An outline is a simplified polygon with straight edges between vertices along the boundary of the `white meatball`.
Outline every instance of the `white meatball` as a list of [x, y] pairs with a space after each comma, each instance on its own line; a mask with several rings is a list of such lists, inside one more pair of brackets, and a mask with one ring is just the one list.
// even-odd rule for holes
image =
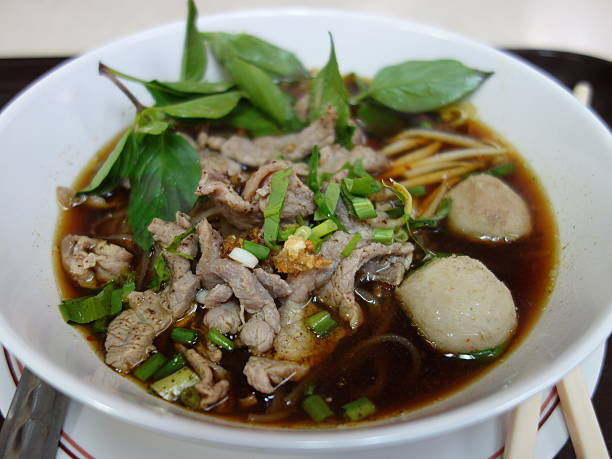
[[395, 292], [401, 307], [421, 333], [438, 351], [454, 353], [467, 353], [496, 347], [509, 339], [517, 327], [517, 313], [510, 291], [490, 270], [479, 261], [466, 256], [453, 256], [435, 260], [407, 277]]
[[486, 240], [494, 242], [509, 242], [526, 235], [531, 231], [531, 218], [526, 204], [520, 196], [500, 179], [487, 174], [477, 174], [469, 177], [461, 182], [450, 191], [448, 195], [452, 200], [452, 204], [448, 219], [451, 229], [472, 239]]

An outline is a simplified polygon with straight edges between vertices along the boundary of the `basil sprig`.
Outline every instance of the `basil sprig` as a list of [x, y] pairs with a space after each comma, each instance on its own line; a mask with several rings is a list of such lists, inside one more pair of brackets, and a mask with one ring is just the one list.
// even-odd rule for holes
[[475, 90], [491, 73], [470, 68], [455, 60], [446, 59], [427, 61], [407, 61], [399, 64], [386, 67], [378, 71], [369, 88], [358, 96], [358, 101], [369, 97], [390, 108], [403, 113], [420, 113], [435, 110], [461, 99]]
[[347, 89], [338, 67], [333, 39], [330, 34], [331, 47], [329, 59], [326, 64], [312, 81], [310, 86], [309, 95], [309, 120], [313, 122], [325, 116], [329, 106], [335, 109], [337, 118], [336, 127], [336, 132], [337, 142], [349, 149], [353, 148], [351, 138], [355, 128], [349, 125], [350, 110]]
[[181, 81], [197, 81], [201, 80], [205, 73], [207, 62], [206, 50], [204, 42], [198, 32], [196, 23], [198, 14], [196, 7], [193, 0], [188, 0], [188, 14], [187, 18], [183, 52], [181, 66]]

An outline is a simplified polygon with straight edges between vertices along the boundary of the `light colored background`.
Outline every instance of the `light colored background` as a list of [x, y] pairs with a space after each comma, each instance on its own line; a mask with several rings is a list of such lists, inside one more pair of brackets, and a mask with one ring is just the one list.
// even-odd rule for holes
[[[612, 0], [585, 0], [581, 1], [559, 0], [309, 0], [294, 1], [272, 0], [196, 0], [201, 16], [229, 10], [271, 7], [322, 7], [394, 16], [439, 26], [496, 46], [562, 49], [612, 59]], [[123, 36], [158, 25], [183, 19], [185, 15], [185, 2], [181, 0], [0, 0], [0, 57], [32, 56], [63, 56], [77, 54]]]

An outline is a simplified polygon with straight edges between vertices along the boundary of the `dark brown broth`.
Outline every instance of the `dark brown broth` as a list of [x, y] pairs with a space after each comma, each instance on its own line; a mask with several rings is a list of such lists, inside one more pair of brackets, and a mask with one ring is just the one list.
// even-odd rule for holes
[[[411, 325], [389, 295], [381, 301], [380, 307], [392, 315], [387, 333], [395, 333], [410, 339], [418, 349], [423, 359], [417, 379], [409, 378], [413, 363], [404, 349], [395, 344], [378, 345], [361, 363], [344, 372], [338, 370], [353, 346], [371, 335], [376, 324], [367, 304], [363, 303], [366, 318], [365, 323], [356, 333], [345, 338], [321, 365], [324, 367], [316, 381], [316, 392], [326, 396], [335, 412], [339, 414], [342, 405], [360, 396], [382, 378], [387, 381], [378, 393], [371, 392], [370, 397], [377, 407], [377, 413], [371, 420], [418, 408], [447, 396], [477, 379], [506, 357], [526, 336], [540, 316], [553, 283], [554, 270], [557, 259], [557, 230], [550, 206], [537, 180], [518, 155], [513, 153], [511, 157], [518, 169], [505, 180], [524, 197], [530, 208], [533, 219], [533, 230], [530, 235], [512, 244], [499, 245], [471, 242], [452, 234], [443, 226], [438, 230], [419, 230], [418, 235], [431, 249], [442, 252], [464, 254], [480, 260], [492, 270], [511, 290], [519, 312], [519, 327], [504, 356], [491, 363], [486, 363], [448, 358], [432, 350]], [[218, 408], [213, 414], [227, 419], [245, 422], [248, 413], [264, 411], [274, 397], [258, 396], [258, 405], [248, 408], [240, 408], [237, 400], [252, 393], [242, 373], [242, 368], [248, 357], [248, 351], [240, 350], [224, 354], [222, 364], [231, 374], [231, 396], [229, 401]], [[56, 233], [56, 248], [63, 236], [70, 233], [89, 234], [91, 223], [109, 212], [78, 206], [60, 216]], [[57, 279], [62, 298], [71, 298], [87, 295], [88, 291], [75, 285], [64, 273], [57, 248], [54, 253]], [[74, 184], [77, 189], [86, 185], [101, 162], [111, 150], [116, 138], [92, 160]], [[460, 132], [483, 138], [495, 139], [499, 143], [504, 143], [480, 123], [470, 121]], [[293, 415], [274, 424], [279, 427], [292, 427], [312, 425], [311, 420], [298, 409]], [[93, 335], [87, 326], [81, 326], [81, 331], [103, 359], [103, 335]], [[158, 337], [155, 344], [161, 352], [172, 356], [174, 350], [167, 332]], [[193, 315], [181, 325], [197, 327]], [[332, 426], [342, 421], [338, 418], [332, 418], [323, 424]], [[371, 146], [379, 146], [382, 139], [369, 138]], [[290, 391], [294, 384], [289, 384], [282, 390]]]

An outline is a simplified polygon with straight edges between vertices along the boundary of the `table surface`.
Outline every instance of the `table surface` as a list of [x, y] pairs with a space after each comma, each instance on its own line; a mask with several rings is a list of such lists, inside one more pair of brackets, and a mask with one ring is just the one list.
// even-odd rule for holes
[[[201, 16], [240, 9], [291, 7], [330, 8], [348, 11], [391, 16], [433, 25], [462, 34], [498, 47], [560, 49], [612, 59], [612, 28], [609, 23], [612, 18], [612, 0], [584, 0], [580, 2], [569, 0], [514, 0], [510, 1], [472, 0], [377, 0], [261, 0], [195, 0]], [[75, 55], [126, 35], [162, 24], [185, 19], [185, 0], [1, 0], [0, 5], [0, 57], [34, 57]]]
[[[612, 73], [612, 63], [588, 57], [565, 53], [537, 52], [526, 50], [517, 50], [516, 53], [543, 67], [570, 87], [585, 77], [581, 74], [586, 71], [596, 72], [602, 79], [601, 88], [607, 96], [612, 89], [612, 75], [601, 73], [602, 68]], [[22, 58], [0, 59], [0, 108], [29, 83], [42, 74], [64, 60], [65, 58], [48, 57], [44, 58]], [[593, 398], [594, 405], [608, 446], [608, 450], [612, 450], [612, 383], [612, 353], [608, 352], [598, 389]], [[596, 108], [604, 120], [612, 127], [612, 97], [595, 97], [598, 104]], [[556, 457], [560, 459], [567, 459], [576, 457], [569, 441]], [[3, 419], [0, 414], [0, 427]], [[607, 344], [612, 343], [612, 337]]]

